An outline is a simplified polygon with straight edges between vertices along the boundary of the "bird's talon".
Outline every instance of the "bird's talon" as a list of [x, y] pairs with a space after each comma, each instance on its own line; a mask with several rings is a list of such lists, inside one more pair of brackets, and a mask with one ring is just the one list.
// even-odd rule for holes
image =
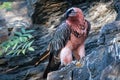
[[81, 67], [82, 65], [79, 60], [78, 62], [77, 60], [76, 65], [77, 67]]

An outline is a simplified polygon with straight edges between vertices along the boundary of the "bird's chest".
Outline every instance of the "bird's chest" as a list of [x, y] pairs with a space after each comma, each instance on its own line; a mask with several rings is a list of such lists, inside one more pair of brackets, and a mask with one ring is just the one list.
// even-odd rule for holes
[[[80, 37], [85, 36], [87, 31], [86, 32], [87, 28], [87, 27], [83, 25], [79, 24], [75, 23], [77, 24], [72, 24], [70, 25], [71, 33], [77, 38], [82, 38]], [[72, 37], [72, 36], [71, 35], [71, 37]]]
[[70, 49], [74, 50], [77, 49], [80, 45], [84, 44], [85, 38], [86, 40], [86, 35], [85, 34], [81, 34], [77, 37], [75, 34], [71, 33], [70, 38], [70, 39], [67, 44], [66, 47], [67, 45]]
[[86, 40], [87, 27], [83, 27], [85, 26], [81, 27], [83, 26], [77, 24], [76, 26], [76, 24], [72, 24], [71, 27], [71, 32], [70, 39], [67, 44], [67, 46], [73, 50], [77, 49], [80, 45], [84, 44], [85, 38]]

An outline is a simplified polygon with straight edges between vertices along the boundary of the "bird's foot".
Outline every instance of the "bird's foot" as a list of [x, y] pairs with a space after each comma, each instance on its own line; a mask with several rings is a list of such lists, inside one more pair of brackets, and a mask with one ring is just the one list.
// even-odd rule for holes
[[77, 67], [81, 67], [82, 65], [79, 60], [78, 62], [77, 60], [76, 65]]
[[83, 67], [84, 65], [85, 58], [83, 56], [83, 58], [77, 61], [75, 65], [78, 67]]

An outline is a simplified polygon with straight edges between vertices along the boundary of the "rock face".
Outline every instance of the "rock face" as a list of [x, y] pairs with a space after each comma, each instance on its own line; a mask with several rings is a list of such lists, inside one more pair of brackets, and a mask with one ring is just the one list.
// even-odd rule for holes
[[[85, 62], [83, 66], [82, 67], [78, 67], [75, 65], [75, 61], [74, 61], [70, 64], [56, 71], [50, 72], [48, 75], [47, 80], [101, 80], [119, 80], [120, 78], [120, 61], [119, 63], [120, 57], [120, 23], [119, 19], [116, 19], [116, 21], [113, 21], [114, 17], [116, 16], [114, 11], [115, 10], [110, 11], [110, 14], [112, 14], [105, 17], [102, 22], [103, 23], [99, 22], [99, 18], [101, 21], [101, 10], [95, 7], [95, 9], [91, 9], [84, 10], [86, 17], [92, 24], [92, 29], [88, 38], [86, 41], [86, 53]], [[40, 57], [42, 54], [46, 49], [51, 37], [49, 34], [54, 31], [53, 29], [44, 27], [45, 26], [39, 25], [33, 25], [32, 27], [35, 31], [33, 34], [35, 41], [33, 45], [35, 46], [35, 52], [30, 52], [25, 55], [13, 56], [15, 57], [9, 56], [1, 56], [0, 59], [0, 80], [45, 80], [42, 77], [43, 72], [45, 69], [47, 62], [47, 60], [42, 61], [38, 66], [35, 66], [35, 63], [39, 61]], [[34, 0], [26, 0], [29, 1], [29, 5], [32, 5], [36, 2], [35, 13], [28, 14], [31, 16], [33, 14], [32, 18], [33, 18], [33, 22], [38, 23], [43, 21], [45, 25], [48, 20], [50, 26], [52, 24], [56, 25], [59, 21], [57, 22], [58, 17], [53, 17], [60, 14], [59, 19], [62, 15], [62, 14], [67, 7], [66, 5], [62, 5], [67, 3], [65, 2], [59, 2], [59, 0], [39, 0], [38, 1]], [[109, 9], [105, 6], [101, 8], [105, 7], [105, 9], [103, 12], [106, 16], [109, 13], [106, 13], [107, 9], [111, 10], [111, 8]], [[116, 5], [115, 7], [119, 17], [119, 6], [118, 4], [116, 9]], [[57, 21], [52, 23], [51, 24], [51, 20], [49, 21], [48, 19], [53, 19]], [[100, 34], [99, 31], [100, 26], [98, 24], [103, 25], [104, 25], [100, 30]], [[44, 5], [43, 7], [39, 8], [36, 7], [39, 5]], [[90, 13], [92, 11], [97, 15], [92, 16], [90, 16], [94, 14]], [[113, 16], [111, 20], [106, 19], [111, 17], [111, 15]], [[30, 12], [34, 11], [33, 5], [32, 10], [27, 12]], [[45, 3], [40, 3], [38, 2], [40, 1], [44, 2], [45, 1]], [[49, 14], [45, 14], [48, 12], [45, 10], [48, 10]], [[82, 5], [78, 5], [79, 8]], [[50, 11], [52, 7], [53, 11]], [[100, 3], [100, 9], [101, 7], [102, 3], [101, 5]], [[64, 7], [60, 8], [58, 8], [62, 6]], [[55, 13], [54, 10], [58, 12]], [[38, 13], [42, 12], [42, 14]], [[95, 13], [94, 10], [97, 12]], [[97, 24], [98, 26], [98, 28], [97, 29]], [[47, 17], [44, 16], [47, 15]], [[97, 20], [97, 22], [94, 21]], [[56, 6], [58, 7], [53, 7]], [[58, 10], [61, 9], [63, 10]], [[54, 13], [56, 14], [51, 14]], [[38, 18], [41, 17], [43, 18]]]
[[120, 61], [116, 62], [114, 62], [104, 69], [101, 76], [100, 80], [120, 80]]
[[[87, 52], [88, 50], [87, 54], [88, 54], [86, 57], [86, 61], [84, 66], [80, 68], [78, 68], [74, 66], [75, 67], [68, 70], [70, 71], [66, 71], [68, 67], [64, 67], [66, 68], [64, 70], [60, 70], [58, 71], [52, 72], [49, 74], [49, 78], [48, 80], [55, 80], [57, 76], [58, 79], [58, 75], [63, 77], [63, 79], [61, 79], [61, 77], [60, 76], [58, 80], [66, 80], [71, 77], [72, 78], [68, 80], [82, 80], [80, 79], [85, 80], [100, 80], [102, 71], [105, 69], [104, 73], [106, 71], [108, 71], [105, 68], [112, 63], [114, 63], [113, 66], [114, 67], [115, 67], [118, 69], [115, 71], [119, 70], [120, 65], [119, 64], [119, 63], [114, 64], [115, 58], [115, 57], [119, 55], [119, 59], [118, 60], [120, 59], [120, 54], [119, 49], [120, 51], [120, 47], [119, 43], [120, 45], [119, 39], [120, 41], [120, 21], [115, 21], [115, 22], [108, 24], [104, 26], [103, 27], [101, 30], [102, 32], [98, 35], [102, 35], [100, 34], [104, 33], [104, 36], [101, 37], [100, 36], [98, 40], [101, 40], [102, 37], [106, 38], [105, 39], [104, 44], [99, 44], [99, 41], [97, 44], [97, 40], [96, 40], [93, 41], [88, 43], [85, 45], [94, 44], [90, 46], [93, 48], [87, 47]], [[117, 73], [113, 76], [117, 76], [113, 78], [110, 77], [110, 80], [115, 80], [115, 79], [119, 80], [120, 75], [119, 77], [119, 71], [118, 73], [116, 72]], [[114, 68], [112, 68], [111, 73], [108, 74], [108, 75], [110, 74], [112, 77], [112, 72], [114, 73]], [[107, 80], [102, 78], [101, 80]], [[71, 65], [68, 66], [71, 67]], [[65, 71], [65, 73], [63, 73], [64, 71]], [[72, 71], [73, 73], [70, 72]], [[117, 77], [118, 77], [119, 78], [115, 78]], [[62, 73], [64, 74], [61, 74]], [[71, 74], [73, 75], [70, 75]], [[52, 79], [51, 78], [52, 76]]]
[[9, 33], [10, 34], [11, 34], [21, 27], [23, 27], [27, 28], [31, 26], [32, 26], [32, 22], [30, 16], [28, 14], [28, 10], [27, 6], [30, 6], [26, 3], [29, 3], [25, 0], [19, 1], [20, 0], [16, 0], [10, 3], [12, 4], [12, 5], [10, 10], [5, 9], [1, 10], [0, 9], [1, 12], [0, 17], [1, 15], [6, 22], [6, 28], [8, 29]]
[[64, 1], [56, 0], [39, 0], [41, 1], [38, 0], [36, 4], [35, 5], [35, 12], [32, 16], [33, 23], [38, 24], [43, 24], [47, 26], [47, 27], [51, 27], [51, 26], [55, 27], [56, 24], [57, 26], [60, 21], [60, 19], [62, 15], [65, 11], [68, 6], [66, 2], [65, 1], [65, 0]]
[[0, 17], [0, 43], [8, 39], [8, 31], [6, 26], [6, 22], [4, 18]]
[[[72, 65], [71, 63], [70, 65], [65, 67], [64, 70], [61, 70], [49, 73], [48, 75], [48, 79], [46, 80], [55, 80], [57, 76], [58, 80], [89, 80], [119, 80], [120, 78], [120, 71], [119, 73], [120, 67], [120, 49], [120, 25], [120, 21], [117, 19], [118, 20], [111, 23], [107, 24], [101, 28], [98, 39], [90, 40], [89, 39], [91, 38], [88, 38], [88, 41], [91, 41], [86, 43], [86, 50], [88, 55], [86, 57], [85, 61], [86, 61], [84, 66], [80, 68], [78, 68], [74, 66], [75, 67], [68, 70], [70, 71], [66, 71], [68, 67], [71, 67]], [[118, 7], [117, 11], [119, 9]], [[59, 74], [59, 79], [58, 77]], [[62, 79], [61, 77], [62, 75]], [[66, 73], [63, 73], [64, 72]]]

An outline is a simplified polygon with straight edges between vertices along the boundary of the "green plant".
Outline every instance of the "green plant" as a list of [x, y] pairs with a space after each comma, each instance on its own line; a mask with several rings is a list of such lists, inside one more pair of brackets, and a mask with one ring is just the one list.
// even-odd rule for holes
[[4, 2], [2, 3], [4, 4], [0, 5], [0, 9], [12, 10], [12, 2]]
[[30, 33], [34, 31], [35, 30], [25, 30], [25, 28], [21, 28], [21, 31], [19, 32], [14, 32], [15, 35], [11, 37], [8, 41], [4, 42], [1, 44], [0, 43], [1, 50], [2, 48], [2, 53], [6, 53], [8, 55], [19, 55], [20, 53], [25, 54], [27, 50], [28, 51], [34, 51], [34, 48], [31, 46], [34, 41], [35, 40], [31, 40], [33, 37]]

